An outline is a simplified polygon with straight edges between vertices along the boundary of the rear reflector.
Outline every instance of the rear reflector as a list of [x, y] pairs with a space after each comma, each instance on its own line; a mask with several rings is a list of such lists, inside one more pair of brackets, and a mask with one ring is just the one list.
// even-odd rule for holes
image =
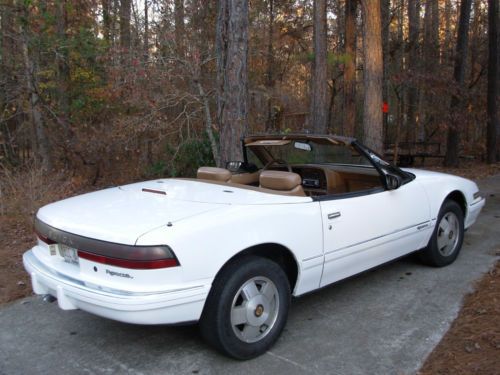
[[173, 258], [168, 259], [148, 260], [134, 260], [113, 258], [78, 250], [78, 255], [80, 258], [103, 264], [115, 266], [124, 268], [133, 269], [154, 269], [167, 268], [179, 266], [177, 259]]

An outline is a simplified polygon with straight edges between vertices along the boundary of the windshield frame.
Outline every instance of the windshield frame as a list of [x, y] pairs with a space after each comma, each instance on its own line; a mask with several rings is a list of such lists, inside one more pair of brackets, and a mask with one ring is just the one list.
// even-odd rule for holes
[[[361, 168], [368, 168], [372, 165], [379, 174], [382, 184], [387, 191], [388, 189], [386, 178], [387, 174], [394, 174], [401, 178], [401, 186], [413, 180], [416, 177], [411, 173], [404, 171], [398, 167], [387, 161], [377, 153], [353, 138], [326, 135], [288, 134], [290, 135], [276, 135], [278, 136], [267, 135], [249, 136], [242, 139], [242, 144], [244, 161], [248, 163], [247, 145], [254, 142], [261, 141], [282, 141], [286, 140], [295, 141], [311, 141], [317, 143], [330, 143], [332, 147], [338, 146], [353, 147], [362, 156], [369, 161], [367, 165], [360, 165], [336, 163], [332, 162], [314, 163], [312, 164], [325, 165], [331, 164], [342, 165], [348, 165]], [[264, 159], [252, 150], [255, 156], [265, 165], [272, 156], [263, 143], [262, 148], [268, 157]], [[255, 145], [252, 147], [261, 147]]]

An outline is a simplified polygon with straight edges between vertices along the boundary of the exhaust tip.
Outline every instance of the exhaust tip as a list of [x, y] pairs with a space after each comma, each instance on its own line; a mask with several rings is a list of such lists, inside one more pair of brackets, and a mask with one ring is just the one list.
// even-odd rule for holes
[[49, 294], [47, 294], [42, 297], [42, 300], [47, 303], [52, 303], [56, 301], [56, 298], [53, 296]]

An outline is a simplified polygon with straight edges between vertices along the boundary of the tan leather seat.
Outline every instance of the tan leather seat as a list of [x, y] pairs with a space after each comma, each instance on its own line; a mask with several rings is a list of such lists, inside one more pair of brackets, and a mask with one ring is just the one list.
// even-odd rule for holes
[[282, 194], [300, 196], [305, 196], [305, 194], [301, 184], [302, 181], [300, 175], [292, 172], [266, 170], [266, 171], [261, 172], [259, 181], [260, 183], [260, 187], [265, 189], [274, 190]]
[[230, 182], [238, 184], [250, 185], [257, 184], [259, 181], [260, 171], [255, 171], [257, 172], [249, 173], [242, 173], [232, 174]]
[[231, 172], [227, 169], [212, 167], [200, 167], [197, 172], [197, 178], [202, 179], [215, 181], [222, 182], [229, 182], [231, 178]]

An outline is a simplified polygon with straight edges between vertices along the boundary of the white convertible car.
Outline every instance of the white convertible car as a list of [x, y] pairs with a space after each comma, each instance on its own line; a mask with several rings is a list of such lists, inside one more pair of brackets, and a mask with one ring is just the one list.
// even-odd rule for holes
[[384, 161], [376, 154], [353, 139], [333, 136], [299, 135], [248, 136], [242, 141], [244, 161], [229, 162], [226, 169], [201, 166], [196, 179], [161, 179], [116, 187], [71, 198], [45, 206], [38, 211], [35, 221], [38, 244], [24, 254], [24, 266], [31, 276], [33, 290], [37, 294], [54, 296], [63, 310], [79, 309], [118, 321], [141, 324], [175, 324], [199, 321], [201, 331], [205, 339], [223, 353], [238, 359], [247, 359], [262, 354], [275, 342], [285, 325], [292, 296], [299, 296], [416, 251], [427, 264], [440, 267], [452, 263], [459, 254], [465, 230], [473, 224], [485, 202], [474, 182], [455, 176], [419, 170], [400, 169]]

